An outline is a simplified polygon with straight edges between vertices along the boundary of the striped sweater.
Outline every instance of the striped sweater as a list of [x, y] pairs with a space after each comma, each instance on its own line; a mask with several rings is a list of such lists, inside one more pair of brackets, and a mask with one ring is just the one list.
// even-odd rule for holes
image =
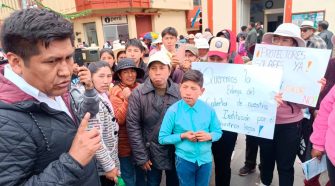
[[99, 174], [102, 175], [106, 172], [113, 170], [116, 166], [120, 171], [120, 163], [118, 157], [118, 135], [119, 127], [116, 120], [113, 109], [110, 104], [108, 99], [107, 101], [105, 96], [99, 95], [100, 99], [99, 106], [99, 112], [94, 118], [90, 120], [89, 124], [89, 128], [96, 127], [100, 129], [101, 140], [102, 144], [101, 148], [96, 152], [96, 157], [103, 170], [103, 171], [99, 170]]

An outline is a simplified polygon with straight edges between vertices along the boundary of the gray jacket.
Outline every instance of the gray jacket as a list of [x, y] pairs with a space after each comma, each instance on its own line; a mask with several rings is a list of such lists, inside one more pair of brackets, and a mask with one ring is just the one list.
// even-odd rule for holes
[[328, 30], [324, 30], [317, 35], [320, 36], [325, 42], [327, 46], [327, 49], [333, 49], [333, 45], [331, 39], [333, 35], [333, 33]]
[[245, 43], [246, 48], [248, 51], [250, 47], [254, 46], [257, 42], [257, 32], [255, 28], [252, 29], [248, 32], [247, 37]]
[[[163, 170], [172, 169], [174, 153], [172, 146], [162, 145], [158, 144], [158, 135], [162, 117], [169, 106], [176, 102], [181, 98], [177, 84], [173, 83], [171, 79], [168, 80], [168, 87], [164, 97], [157, 95], [149, 77], [145, 82], [133, 90], [132, 94], [129, 98], [126, 122], [129, 139], [134, 159], [137, 165], [144, 165], [148, 160], [152, 161], [154, 167]], [[166, 105], [163, 109], [164, 101], [168, 101]], [[153, 136], [151, 142], [149, 136]]]

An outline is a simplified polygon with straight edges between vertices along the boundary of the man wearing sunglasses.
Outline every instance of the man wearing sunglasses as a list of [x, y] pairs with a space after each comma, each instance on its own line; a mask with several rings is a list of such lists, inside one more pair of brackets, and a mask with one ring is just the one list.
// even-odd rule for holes
[[305, 40], [306, 44], [306, 47], [311, 48], [327, 49], [327, 45], [321, 37], [314, 34], [316, 30], [316, 29], [313, 22], [308, 20], [304, 20], [306, 21], [303, 21], [300, 27], [301, 33], [301, 37]]

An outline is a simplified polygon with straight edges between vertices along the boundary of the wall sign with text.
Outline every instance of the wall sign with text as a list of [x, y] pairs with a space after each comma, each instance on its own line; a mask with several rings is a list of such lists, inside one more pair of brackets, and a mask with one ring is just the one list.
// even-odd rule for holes
[[123, 24], [127, 24], [127, 17], [125, 16], [104, 16], [106, 17], [102, 17], [103, 26], [104, 25], [108, 25]]

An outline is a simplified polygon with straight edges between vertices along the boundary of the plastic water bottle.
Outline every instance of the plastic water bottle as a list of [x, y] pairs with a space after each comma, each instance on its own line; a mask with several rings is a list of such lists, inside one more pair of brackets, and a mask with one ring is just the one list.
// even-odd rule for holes
[[118, 175], [118, 180], [116, 185], [119, 186], [126, 186], [126, 185], [123, 179], [119, 176]]

